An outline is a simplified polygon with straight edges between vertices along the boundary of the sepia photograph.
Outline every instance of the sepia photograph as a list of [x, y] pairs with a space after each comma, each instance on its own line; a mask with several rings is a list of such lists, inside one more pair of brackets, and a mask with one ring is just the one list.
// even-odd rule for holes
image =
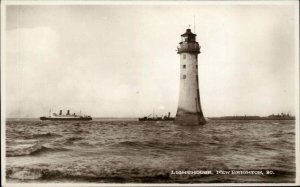
[[129, 186], [143, 185], [147, 186], [236, 185], [299, 185], [299, 0], [247, 1], [59, 1], [13, 1], [3, 0], [1, 6], [1, 186], [87, 186]]

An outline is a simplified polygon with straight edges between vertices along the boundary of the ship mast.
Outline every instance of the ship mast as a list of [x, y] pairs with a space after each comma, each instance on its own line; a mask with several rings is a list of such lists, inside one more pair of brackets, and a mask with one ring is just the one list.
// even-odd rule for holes
[[154, 118], [154, 108], [153, 110], [153, 120]]

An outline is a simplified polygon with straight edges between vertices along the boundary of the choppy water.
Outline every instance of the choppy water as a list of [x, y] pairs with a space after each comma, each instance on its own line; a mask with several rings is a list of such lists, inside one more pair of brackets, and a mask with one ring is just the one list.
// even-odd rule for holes
[[[268, 182], [295, 182], [295, 121], [209, 121], [208, 125], [191, 127], [175, 125], [171, 122], [144, 122], [121, 120], [116, 121], [102, 120], [97, 120], [86, 122], [57, 122], [33, 120], [11, 119], [6, 121], [6, 177], [8, 182], [97, 182], [137, 183], [141, 182], [152, 183], [221, 183]], [[265, 175], [225, 175], [215, 174], [219, 170], [262, 170]], [[183, 171], [191, 170], [212, 171], [211, 175], [172, 174], [171, 171]], [[267, 175], [265, 170], [271, 170], [275, 174]]]

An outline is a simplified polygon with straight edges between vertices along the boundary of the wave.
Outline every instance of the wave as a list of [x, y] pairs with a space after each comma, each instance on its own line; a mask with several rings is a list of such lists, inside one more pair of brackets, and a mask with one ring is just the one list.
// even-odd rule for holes
[[114, 182], [127, 182], [131, 180], [141, 180], [145, 179], [145, 180], [153, 178], [158, 179], [162, 179], [166, 180], [180, 177], [181, 176], [171, 176], [171, 171], [161, 170], [149, 168], [137, 169], [139, 168], [123, 168], [107, 170], [105, 172], [92, 170], [90, 171], [74, 169], [75, 170], [70, 170], [70, 168], [61, 169], [51, 169], [43, 167], [44, 168], [32, 167], [10, 167], [12, 168], [7, 168], [6, 172], [6, 176], [8, 179], [31, 180], [42, 180], [61, 179], [65, 179], [81, 181], [87, 181], [91, 182], [91, 181]]
[[6, 156], [9, 157], [23, 156], [30, 155], [36, 155], [48, 152], [50, 152], [65, 151], [69, 149], [63, 148], [49, 148], [42, 145], [38, 143], [24, 148], [22, 148], [11, 150], [6, 150]]
[[[40, 168], [36, 167], [8, 167], [6, 171], [6, 176], [8, 179], [31, 180], [48, 180], [63, 179], [76, 181], [97, 182], [163, 182], [186, 182], [208, 180], [207, 178], [214, 176], [212, 179], [216, 182], [222, 182], [223, 178], [218, 178], [218, 175], [203, 175], [199, 174], [195, 175], [183, 174], [172, 174], [172, 170], [163, 169], [145, 168], [123, 168], [107, 170], [104, 171], [86, 170], [75, 169], [71, 170], [69, 168], [51, 169], [43, 167]], [[292, 178], [295, 176], [295, 172], [290, 171], [278, 170], [272, 170], [274, 173], [274, 175], [269, 175], [265, 177], [270, 177], [275, 178], [287, 176]], [[201, 168], [195, 168], [191, 169], [178, 169], [178, 171], [195, 171], [204, 170], [208, 171], [210, 170], [215, 174], [215, 169]], [[263, 170], [263, 173], [266, 173], [266, 170]]]
[[51, 138], [60, 137], [62, 136], [57, 134], [51, 133], [47, 132], [49, 133], [39, 134], [33, 134], [26, 137], [24, 138], [27, 139], [36, 139], [47, 138]]
[[71, 144], [75, 142], [76, 141], [83, 140], [83, 138], [81, 137], [69, 137], [71, 138], [67, 138], [65, 141], [66, 144]]
[[52, 171], [48, 169], [42, 168], [35, 168], [17, 167], [8, 167], [6, 171], [6, 177], [8, 178], [24, 180], [34, 180], [44, 178], [48, 176], [49, 177], [52, 175], [61, 175], [61, 173], [57, 171]]
[[162, 148], [169, 147], [192, 146], [196, 146], [203, 145], [203, 143], [201, 142], [168, 142], [150, 141], [141, 142], [139, 141], [124, 141], [122, 142], [117, 143], [113, 146], [121, 146], [138, 147], [145, 147]]
[[291, 135], [295, 136], [295, 132], [279, 132], [271, 134], [270, 133], [270, 137], [279, 138], [285, 135], [287, 135], [287, 136]]

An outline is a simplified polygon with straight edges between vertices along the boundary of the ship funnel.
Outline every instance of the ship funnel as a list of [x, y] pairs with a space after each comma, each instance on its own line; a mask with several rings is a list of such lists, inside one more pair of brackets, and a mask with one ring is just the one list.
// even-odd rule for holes
[[70, 110], [67, 110], [67, 115], [70, 115]]
[[62, 110], [60, 110], [59, 115], [62, 115]]

